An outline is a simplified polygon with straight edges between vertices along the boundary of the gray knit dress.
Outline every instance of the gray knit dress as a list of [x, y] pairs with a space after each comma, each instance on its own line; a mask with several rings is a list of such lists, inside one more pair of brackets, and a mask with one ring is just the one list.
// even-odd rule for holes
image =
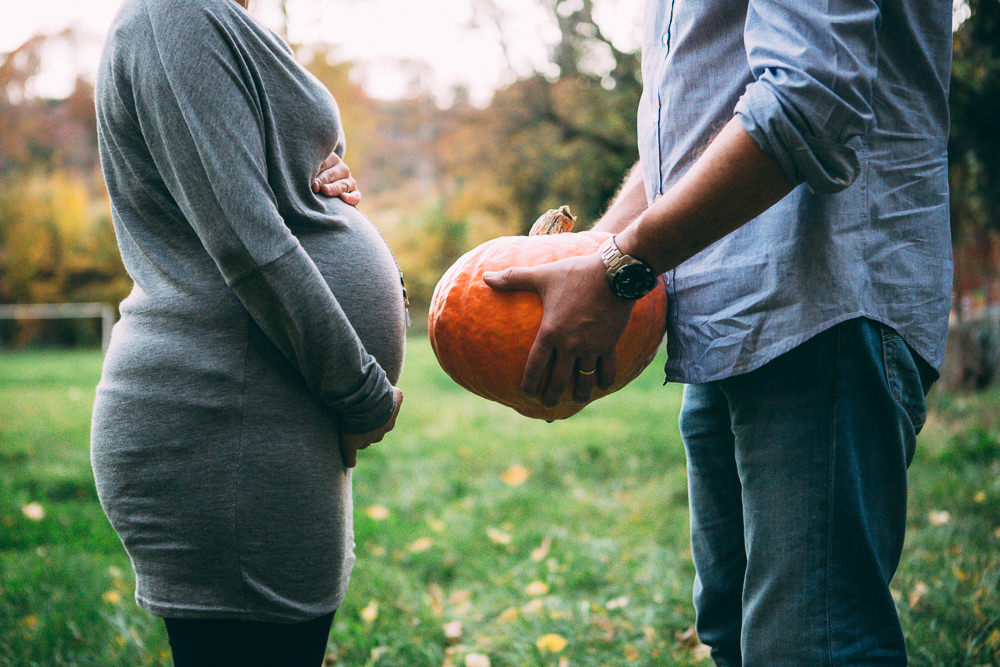
[[130, 556], [136, 575], [138, 604], [157, 615], [295, 622], [322, 616], [341, 604], [354, 560], [350, 472], [343, 467], [338, 447], [339, 431], [366, 432], [385, 424], [394, 408], [391, 386], [399, 378], [404, 352], [404, 305], [399, 273], [389, 250], [372, 224], [354, 207], [312, 194], [310, 184], [322, 160], [334, 149], [343, 154], [344, 140], [336, 104], [326, 89], [296, 62], [287, 46], [231, 0], [125, 0], [109, 33], [101, 62], [96, 91], [100, 151], [122, 258], [136, 286], [121, 306], [93, 411], [91, 457], [100, 502]]

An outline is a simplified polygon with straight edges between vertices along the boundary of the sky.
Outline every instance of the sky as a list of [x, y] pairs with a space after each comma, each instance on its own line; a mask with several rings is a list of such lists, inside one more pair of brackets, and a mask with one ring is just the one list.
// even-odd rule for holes
[[[339, 57], [362, 63], [363, 82], [371, 95], [389, 98], [404, 94], [408, 79], [396, 64], [401, 59], [426, 61], [428, 84], [443, 100], [456, 83], [468, 87], [474, 101], [485, 102], [496, 86], [544, 65], [548, 46], [558, 35], [553, 18], [545, 13], [538, 0], [496, 0], [507, 16], [507, 57], [503, 50], [499, 33], [491, 22], [473, 28], [472, 0], [436, 0], [432, 3], [409, 0], [288, 0], [288, 35], [291, 41], [302, 44], [323, 42], [334, 46]], [[69, 92], [78, 73], [92, 80], [101, 43], [120, 0], [0, 0], [0, 52], [10, 51], [38, 32], [55, 33], [71, 25], [79, 36], [75, 44], [61, 43], [52, 46], [43, 56], [42, 71], [31, 93], [49, 97], [60, 97]], [[631, 50], [638, 46], [641, 0], [597, 0], [595, 13], [598, 22], [619, 48]], [[282, 24], [275, 0], [251, 0], [251, 14], [275, 30]]]

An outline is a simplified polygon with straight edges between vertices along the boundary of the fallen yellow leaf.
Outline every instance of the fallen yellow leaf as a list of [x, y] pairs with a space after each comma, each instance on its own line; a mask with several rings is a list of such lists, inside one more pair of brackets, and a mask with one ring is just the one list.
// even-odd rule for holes
[[530, 471], [525, 467], [521, 465], [511, 465], [499, 478], [506, 484], [510, 486], [518, 486], [524, 484], [530, 476]]
[[922, 601], [924, 597], [929, 591], [928, 587], [923, 581], [918, 581], [914, 586], [908, 597], [908, 603], [911, 608], [916, 608]]
[[465, 667], [491, 667], [491, 663], [490, 659], [487, 655], [478, 653], [470, 653], [465, 656]]
[[436, 520], [431, 520], [428, 524], [432, 531], [439, 533], [444, 531], [447, 527], [445, 523], [438, 519], [434, 519]]
[[505, 622], [509, 622], [513, 621], [517, 619], [519, 615], [519, 610], [515, 607], [508, 607], [499, 614], [498, 620]]
[[943, 525], [949, 522], [951, 518], [950, 512], [941, 510], [943, 511], [932, 511], [928, 513], [928, 520], [931, 525], [938, 526]]
[[675, 632], [674, 636], [680, 646], [689, 647], [695, 647], [701, 642], [698, 638], [695, 625], [693, 624], [683, 631], [679, 630]]
[[510, 534], [494, 527], [489, 527], [487, 530], [487, 535], [492, 542], [502, 545], [509, 545], [513, 539]]
[[536, 598], [522, 606], [521, 611], [527, 614], [537, 613], [541, 611], [544, 607], [544, 601], [540, 598]]
[[38, 624], [38, 620], [37, 616], [33, 614], [25, 615], [21, 620], [22, 624], [29, 630], [34, 630]]
[[431, 582], [427, 588], [427, 592], [430, 599], [430, 604], [432, 612], [435, 616], [440, 617], [443, 613], [443, 607], [442, 603], [443, 591], [437, 583]]
[[979, 504], [985, 503], [986, 499], [986, 495], [983, 490], [979, 490], [974, 496], [974, 501]]
[[540, 562], [548, 555], [552, 541], [550, 537], [546, 536], [538, 547], [532, 550], [531, 555], [532, 560], [536, 562]]
[[451, 641], [456, 641], [462, 636], [463, 628], [461, 621], [453, 621], [445, 624], [443, 629], [445, 638]]
[[611, 610], [627, 607], [629, 601], [628, 597], [624, 596], [620, 596], [620, 597], [609, 600], [605, 605], [606, 609]]
[[624, 651], [624, 655], [626, 659], [632, 661], [636, 660], [640, 657], [638, 652], [634, 646], [630, 645], [626, 645]]
[[388, 508], [382, 505], [370, 505], [364, 509], [366, 515], [373, 520], [378, 521], [384, 520], [388, 518], [390, 514]]
[[122, 600], [121, 596], [119, 592], [114, 590], [110, 590], [105, 592], [102, 596], [102, 600], [106, 603], [114, 605], [120, 604]]
[[533, 581], [525, 587], [525, 592], [529, 595], [535, 597], [547, 594], [549, 590], [549, 586], [545, 583], [540, 581]]
[[377, 619], [379, 611], [379, 604], [373, 599], [361, 612], [361, 618], [368, 623], [372, 623]]
[[711, 649], [708, 645], [702, 644], [698, 644], [692, 652], [695, 659], [700, 661], [709, 659], [711, 656]]
[[414, 553], [424, 552], [432, 546], [432, 540], [423, 536], [422, 538], [419, 538], [409, 545], [408, 550]]
[[448, 597], [449, 602], [454, 605], [460, 605], [469, 601], [472, 597], [471, 591], [464, 589], [460, 589], [452, 592]]
[[33, 502], [21, 507], [21, 510], [25, 517], [32, 521], [41, 521], [45, 516], [45, 511], [42, 505], [37, 502]]
[[559, 653], [565, 649], [568, 643], [565, 638], [557, 634], [545, 634], [536, 641], [536, 645], [540, 652], [545, 653]]

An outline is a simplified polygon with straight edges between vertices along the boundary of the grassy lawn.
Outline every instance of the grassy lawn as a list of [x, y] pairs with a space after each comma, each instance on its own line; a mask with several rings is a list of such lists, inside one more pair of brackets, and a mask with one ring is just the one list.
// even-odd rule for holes
[[[425, 339], [413, 338], [402, 383], [407, 401], [395, 432], [385, 442], [361, 454], [355, 477], [357, 567], [331, 636], [328, 663], [344, 665], [465, 665], [469, 653], [488, 655], [492, 665], [709, 665], [696, 642], [684, 634], [693, 624], [684, 463], [676, 422], [681, 389], [662, 386], [658, 361], [628, 389], [596, 403], [569, 421], [550, 424], [528, 420], [459, 389], [438, 369]], [[88, 459], [89, 411], [101, 361], [98, 352], [3, 352], [0, 358], [0, 665], [170, 665], [169, 651], [161, 624], [134, 605], [131, 569], [96, 500]], [[894, 586], [914, 665], [984, 665], [1000, 663], [1000, 391], [969, 397], [932, 394], [933, 412], [911, 471], [912, 490], [908, 542]]]

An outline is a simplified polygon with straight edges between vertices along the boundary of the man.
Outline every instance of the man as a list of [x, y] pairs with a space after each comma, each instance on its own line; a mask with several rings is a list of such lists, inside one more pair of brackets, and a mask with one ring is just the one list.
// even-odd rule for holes
[[669, 294], [667, 379], [687, 383], [680, 424], [688, 459], [697, 630], [718, 665], [853, 665], [906, 663], [905, 645], [888, 586], [902, 551], [906, 506], [906, 472], [925, 413], [924, 396], [943, 358], [951, 284], [947, 180], [947, 94], [951, 47], [951, 3], [938, 0], [914, 4], [900, 0], [811, 3], [756, 0], [648, 1], [642, 61], [644, 92], [639, 111], [640, 162], [597, 227], [617, 234], [598, 254], [486, 275], [496, 289], [537, 290], [546, 311], [523, 378], [523, 390], [550, 404], [569, 387], [580, 401], [615, 377], [614, 347], [634, 303], [662, 273]]

